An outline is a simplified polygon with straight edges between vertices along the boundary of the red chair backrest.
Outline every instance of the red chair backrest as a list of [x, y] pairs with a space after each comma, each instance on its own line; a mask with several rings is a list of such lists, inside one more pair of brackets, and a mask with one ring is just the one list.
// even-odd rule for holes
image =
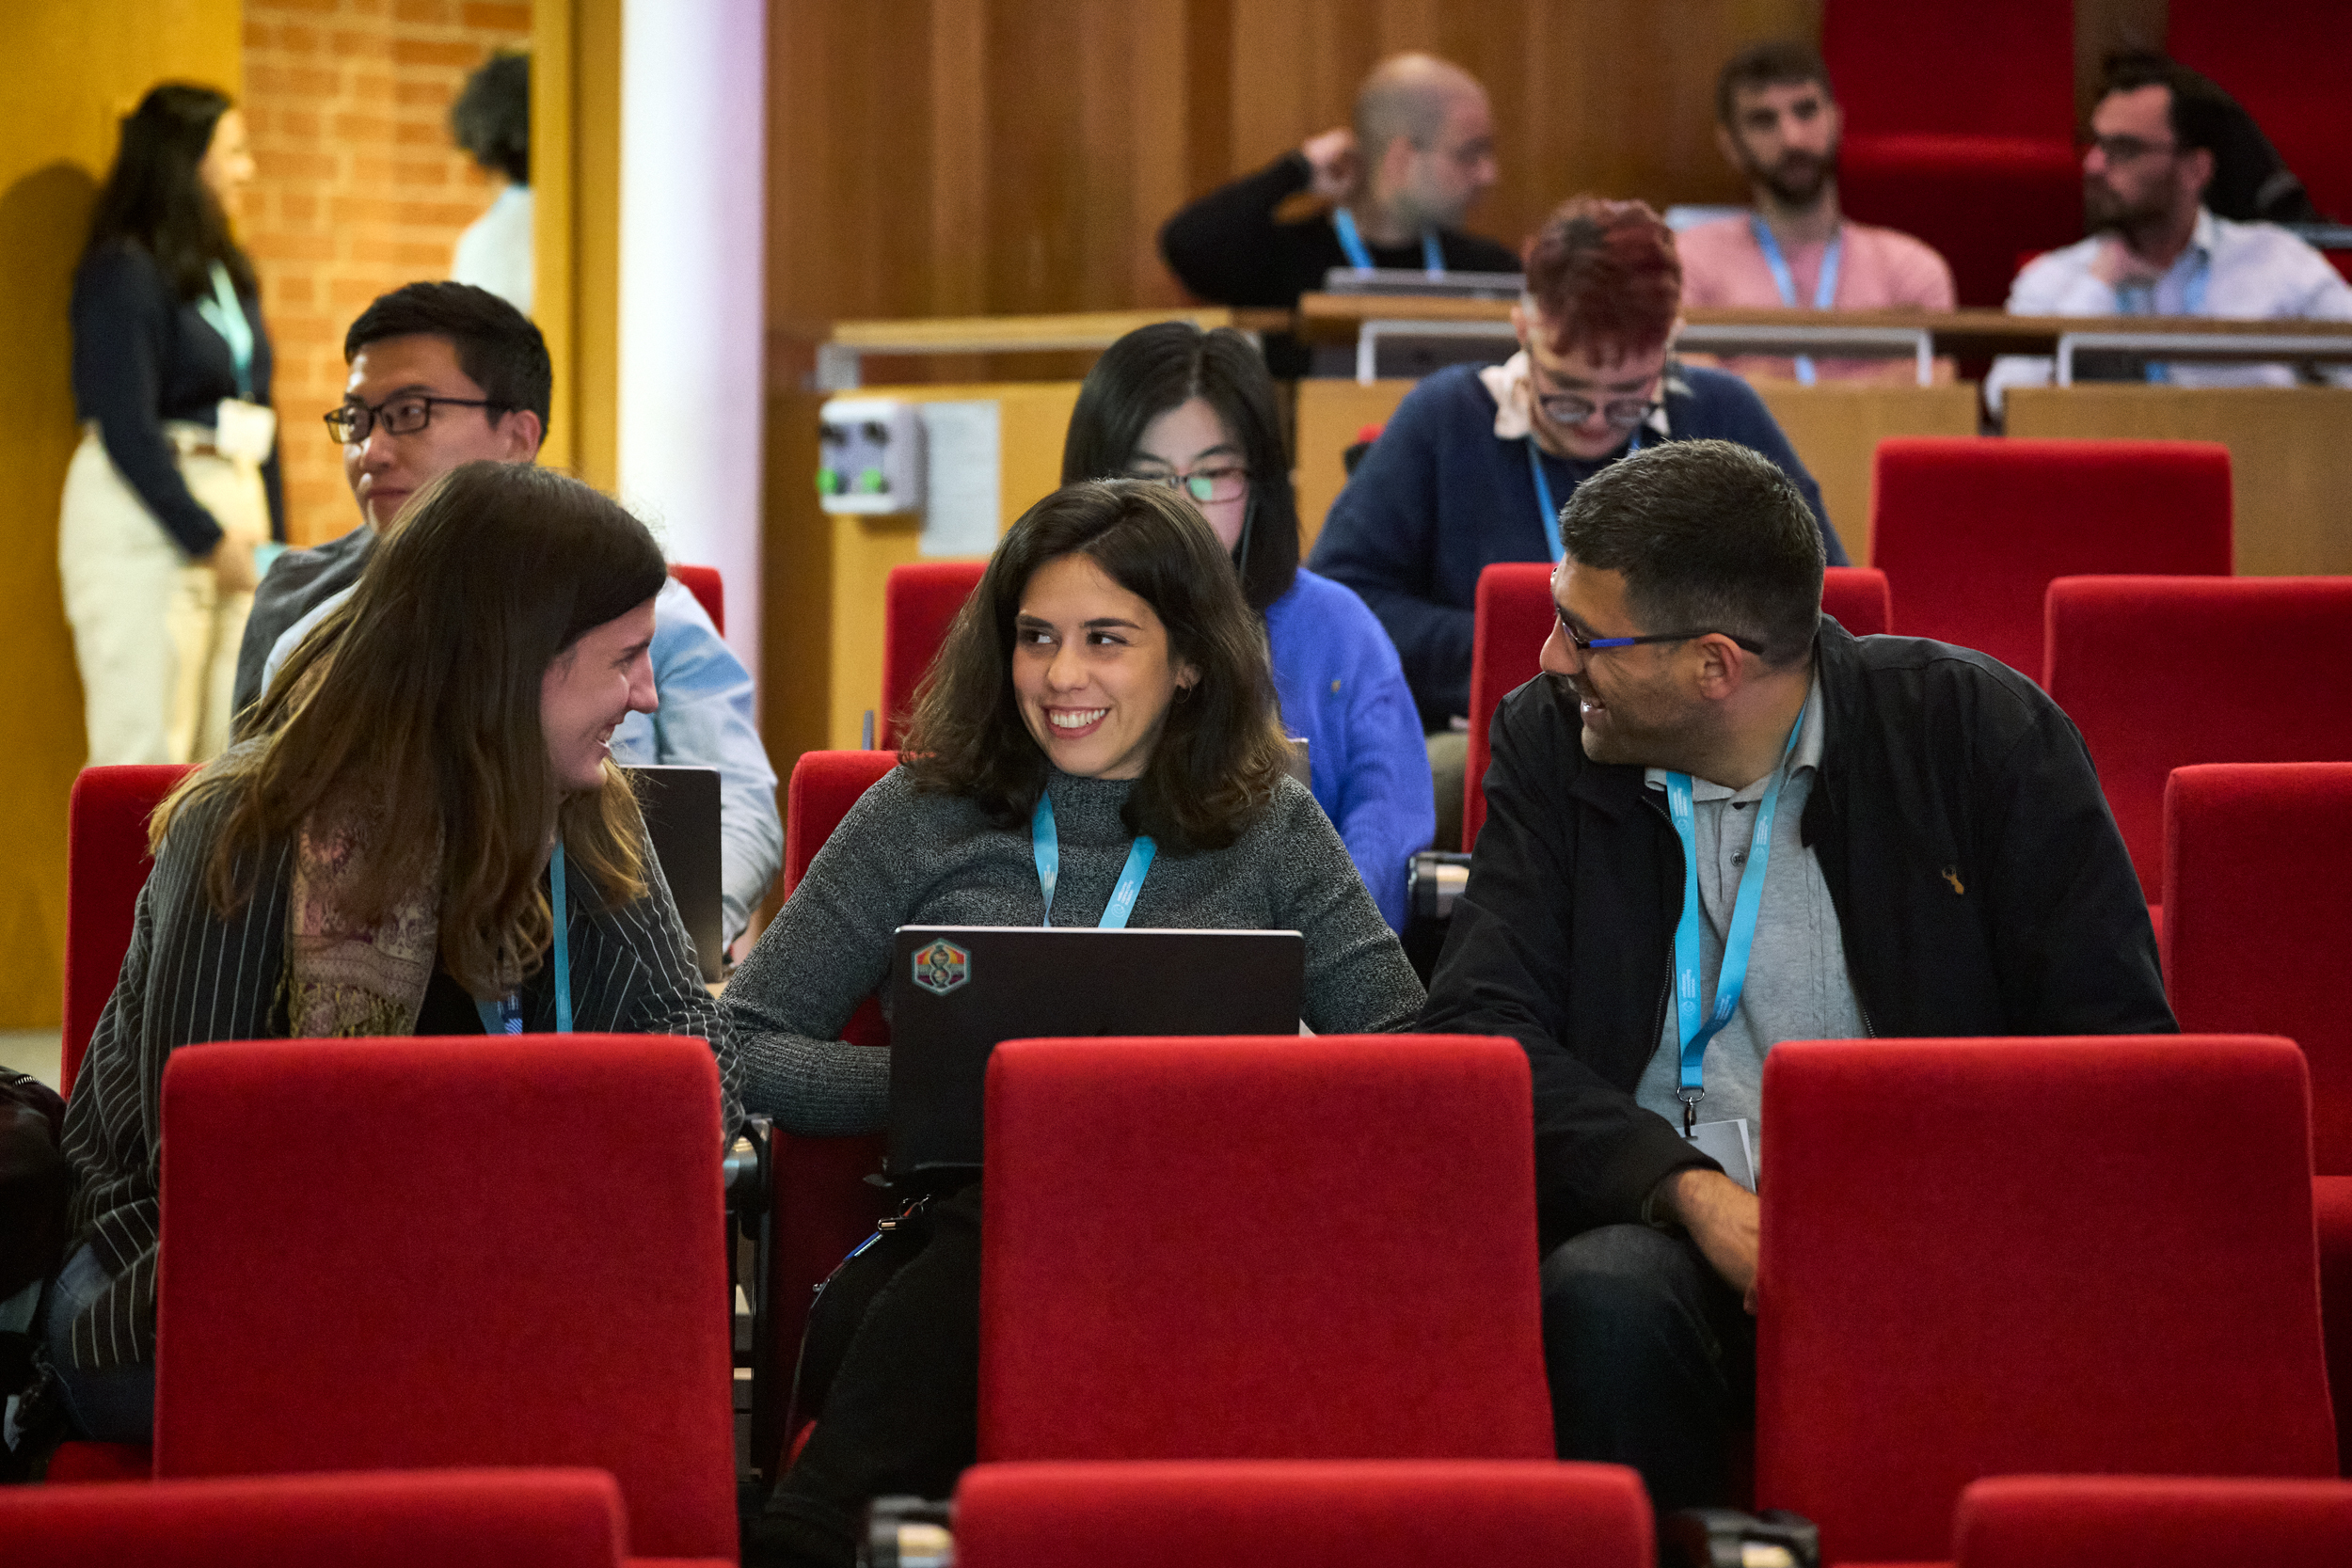
[[10, 1486], [0, 1490], [0, 1532], [11, 1568], [85, 1568], [95, 1563], [136, 1563], [155, 1568], [288, 1568], [302, 1562], [354, 1568], [619, 1568], [628, 1530], [622, 1498], [612, 1477], [595, 1470], [515, 1468], [427, 1470], [228, 1478], [125, 1486]]
[[1282, 1563], [1287, 1568], [1416, 1568], [1438, 1560], [1510, 1568], [1650, 1568], [1654, 1561], [1652, 1510], [1637, 1475], [1622, 1466], [1542, 1461], [1049, 1463], [982, 1465], [966, 1471], [957, 1491], [956, 1559], [965, 1568], [1038, 1568], [1116, 1563], [1122, 1568], [1190, 1568], [1208, 1563]]
[[1848, 632], [1856, 637], [1886, 634], [1892, 631], [1891, 589], [1885, 572], [1874, 568], [1827, 567], [1824, 571], [1821, 608]]
[[153, 864], [148, 847], [148, 822], [157, 805], [191, 769], [178, 765], [87, 767], [76, 779], [70, 797], [67, 921], [61, 1041], [61, 1090], [69, 1094], [97, 1022], [114, 990], [132, 934], [136, 899]]
[[865, 792], [898, 765], [898, 753], [887, 750], [814, 751], [803, 752], [794, 765], [787, 788], [785, 857], [782, 870], [784, 893], [788, 899], [830, 834]]
[[2130, 1564], [2134, 1568], [2212, 1568], [2220, 1563], [2316, 1564], [2352, 1562], [2352, 1484], [2340, 1480], [2293, 1481], [2194, 1477], [2038, 1476], [1994, 1478], [1974, 1483], [1962, 1495], [1955, 1526], [1954, 1568], [2078, 1568], [2087, 1563]]
[[885, 588], [882, 708], [876, 728], [879, 744], [889, 750], [900, 744], [916, 687], [940, 648], [956, 615], [980, 579], [986, 564], [984, 561], [945, 561], [904, 564], [891, 568]]
[[2327, 85], [2328, 72], [2311, 70], [2312, 61], [2352, 58], [2352, 10], [2336, 0], [2280, 0], [2265, 8], [2262, 26], [2248, 26], [2246, 12], [2220, 0], [2169, 0], [2167, 14], [2168, 51], [2175, 59], [2213, 78], [2254, 118], [2287, 166], [2303, 181], [2316, 209], [2341, 217], [2352, 214], [2352, 150], [2343, 133], [2343, 103]]
[[711, 566], [673, 564], [668, 573], [689, 589], [710, 618], [716, 629], [723, 636], [725, 627], [723, 585], [720, 570]]
[[2048, 586], [2044, 687], [2080, 729], [2149, 898], [2159, 899], [2164, 880], [2164, 800], [2167, 779], [2175, 768], [2206, 763], [2352, 761], [2352, 666], [2329, 651], [2352, 646], [2352, 578], [2270, 578], [2092, 577], [2059, 578]]
[[611, 1471], [627, 1501], [630, 1548], [645, 1556], [733, 1559], [738, 1549], [718, 1072], [708, 1043], [669, 1036], [579, 1035], [223, 1042], [173, 1053], [162, 1088], [162, 1212], [155, 1440], [158, 1477], [518, 1465], [582, 1466]]
[[[1526, 1055], [1507, 1038], [1329, 1037], [1039, 1039], [1000, 1045], [987, 1069], [978, 1449], [982, 1459], [1543, 1459], [1554, 1453], [1539, 1326], [1532, 1146], [1523, 1134], [1532, 1108]], [[1279, 1196], [1346, 1194], [1330, 1203]]]
[[1820, 1527], [1824, 1561], [1925, 1560], [1945, 1555], [1961, 1488], [1988, 1474], [2081, 1472], [2333, 1476], [2338, 1462], [2322, 1354], [2305, 1063], [2292, 1041], [2264, 1037], [1785, 1041], [1769, 1054], [1762, 1085], [1769, 1166], [1761, 1188], [1756, 1503], [1799, 1512]]
[[1556, 617], [1550, 584], [1552, 568], [1549, 562], [1512, 562], [1490, 564], [1482, 571], [1476, 592], [1464, 806], [1463, 850], [1473, 848], [1485, 816], [1483, 782], [1490, 758], [1490, 730], [1495, 709], [1505, 695], [1539, 673], [1542, 648]]
[[2043, 603], [2047, 585], [2054, 578], [2098, 573], [2230, 576], [2233, 568], [2229, 451], [2214, 442], [1902, 437], [1882, 440], [1875, 453], [1872, 556], [1904, 601], [1903, 632], [1981, 651], [2032, 678], [2044, 669]]
[[2352, 901], [2345, 898], [2344, 873], [2352, 864], [2352, 763], [2191, 766], [2173, 772], [2163, 800], [2166, 851], [2161, 889], [2167, 911], [2161, 934], [2168, 994], [2183, 1029], [2197, 1032], [2261, 1032], [2293, 1037], [2304, 1050], [2312, 1076], [2314, 1170], [2323, 1175], [2352, 1177], [2352, 1015], [2344, 1010], [2341, 981], [2352, 944]]
[[1987, 0], [1889, 9], [1869, 0], [1827, 0], [1822, 12], [1820, 47], [1851, 134], [1925, 133], [2070, 140], [2074, 128], [2074, 28], [2073, 8], [2063, 0]]

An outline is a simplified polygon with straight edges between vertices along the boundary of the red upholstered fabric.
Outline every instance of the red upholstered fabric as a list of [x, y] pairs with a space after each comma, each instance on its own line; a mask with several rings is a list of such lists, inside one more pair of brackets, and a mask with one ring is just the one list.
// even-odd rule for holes
[[2323, 1329], [2331, 1394], [2337, 1419], [2339, 1470], [2352, 1473], [2352, 1175], [2320, 1175], [2313, 1178], [2313, 1200], [2319, 1249]]
[[2320, 1339], [2304, 1065], [2293, 1042], [2268, 1037], [2173, 1036], [2061, 1039], [1823, 1041], [1779, 1044], [1767, 1060], [1758, 1367], [1757, 1503], [1800, 1512], [1821, 1526], [1825, 1560], [1931, 1559], [1946, 1551], [1955, 1498], [1967, 1482], [1991, 1474], [2037, 1472], [2327, 1476], [2337, 1468]]
[[633, 1546], [647, 1555], [732, 1557], [737, 1541], [717, 1071], [707, 1044], [694, 1038], [587, 1035], [220, 1043], [175, 1053], [165, 1070], [156, 1454], [159, 1476], [504, 1465], [585, 1465], [612, 1471], [628, 1501]]
[[897, 753], [884, 750], [865, 751], [814, 751], [801, 753], [787, 784], [786, 836], [783, 887], [788, 899], [813, 858], [846, 813], [869, 787], [898, 764]]
[[876, 725], [880, 744], [886, 750], [900, 745], [916, 688], [944, 641], [952, 621], [982, 577], [984, 561], [946, 561], [903, 564], [891, 569], [885, 589], [882, 707]]
[[1482, 571], [1476, 592], [1464, 809], [1463, 850], [1473, 848], [1485, 816], [1483, 783], [1490, 758], [1489, 732], [1495, 709], [1505, 695], [1539, 673], [1542, 647], [1556, 618], [1550, 585], [1552, 567], [1549, 562], [1492, 563]]
[[671, 576], [689, 588], [720, 632], [724, 633], [724, 593], [722, 576], [718, 569], [710, 566], [673, 564], [669, 570]]
[[2352, 663], [2312, 652], [2352, 645], [2352, 578], [2060, 578], [2048, 587], [2044, 687], [2082, 731], [2104, 788], [2150, 899], [2163, 898], [2165, 783], [2174, 768], [2209, 763], [2352, 761]]
[[2077, 1568], [2105, 1564], [2140, 1568], [2216, 1568], [2221, 1564], [2316, 1565], [2352, 1562], [2352, 1484], [2340, 1480], [2305, 1481], [2078, 1476], [1998, 1478], [1974, 1483], [1962, 1497], [1955, 1527], [1957, 1568]]
[[965, 1473], [957, 1494], [956, 1557], [961, 1568], [1194, 1568], [1212, 1563], [1279, 1563], [1287, 1568], [1418, 1568], [1436, 1563], [1479, 1564], [1484, 1568], [1649, 1568], [1653, 1561], [1651, 1510], [1638, 1477], [1621, 1466], [1545, 1462], [1259, 1462], [982, 1465]]
[[2289, 167], [2301, 178], [2317, 209], [2338, 219], [2352, 219], [2352, 143], [2345, 138], [2341, 88], [2328, 71], [2313, 69], [2312, 62], [2352, 59], [2352, 10], [2338, 0], [2273, 0], [2263, 8], [2260, 25], [2249, 25], [2248, 12], [2222, 0], [2169, 0], [2168, 50], [2175, 58], [2215, 79], [2253, 116]]
[[10, 1568], [79, 1568], [114, 1563], [182, 1568], [617, 1568], [628, 1534], [622, 1497], [611, 1476], [597, 1470], [516, 1468], [372, 1472], [167, 1481], [135, 1488], [18, 1487], [0, 1489], [0, 1542]]
[[1906, 437], [1883, 440], [1875, 453], [1872, 555], [1904, 603], [1903, 632], [1979, 649], [2032, 678], [2043, 670], [2043, 605], [2047, 584], [2055, 578], [2100, 572], [2229, 576], [2233, 570], [2230, 460], [2227, 449], [2216, 443]]
[[114, 989], [131, 936], [135, 901], [152, 863], [147, 846], [148, 821], [155, 806], [190, 769], [181, 765], [87, 768], [77, 777], [70, 797], [67, 918], [61, 1050], [61, 1089], [69, 1094], [94, 1026]]
[[1883, 635], [1893, 630], [1891, 587], [1884, 572], [1874, 568], [1848, 567], [1825, 567], [1821, 609], [1852, 636]]
[[153, 1480], [153, 1451], [151, 1446], [139, 1444], [71, 1441], [59, 1445], [47, 1469], [44, 1480], [50, 1484], [111, 1483]]
[[1882, 225], [1916, 236], [1938, 251], [1952, 268], [1957, 305], [1995, 309], [2005, 304], [2021, 253], [2039, 253], [2081, 238], [2081, 170], [2069, 135], [2028, 137], [1980, 135], [1871, 134], [1849, 133], [1839, 154], [1839, 195], [1845, 211], [1859, 221]]
[[1826, 0], [1821, 18], [1821, 49], [1851, 133], [1870, 135], [1910, 132], [2070, 139], [2074, 130], [2074, 33], [2070, 0], [1947, 0], [1891, 8], [1873, 0]]
[[1454, 1037], [1221, 1037], [1008, 1041], [992, 1057], [987, 1083], [978, 1445], [982, 1459], [1550, 1458], [1553, 1442], [1538, 1323], [1530, 1086], [1524, 1054], [1512, 1040]]

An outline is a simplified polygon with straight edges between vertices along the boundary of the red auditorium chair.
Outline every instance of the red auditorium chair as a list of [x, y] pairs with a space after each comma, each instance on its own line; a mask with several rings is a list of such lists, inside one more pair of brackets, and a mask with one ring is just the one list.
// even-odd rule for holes
[[1798, 1512], [1820, 1526], [1825, 1562], [1917, 1562], [1945, 1557], [1962, 1488], [1989, 1474], [2052, 1473], [2328, 1477], [2338, 1465], [2321, 1340], [2310, 1173], [2309, 1096], [2303, 1058], [2291, 1041], [2266, 1037], [2155, 1037], [1800, 1041], [1776, 1045], [1765, 1064], [1764, 1121], [1771, 1130], [1761, 1197], [1756, 1456], [1757, 1503]]
[[981, 1460], [1550, 1459], [1555, 1449], [1540, 1335], [1528, 1065], [1515, 1041], [1477, 1037], [1074, 1038], [1006, 1042], [992, 1056], [986, 1083], [978, 1445]]
[[61, 1043], [60, 1091], [69, 1094], [96, 1023], [114, 989], [131, 938], [136, 898], [153, 863], [148, 849], [148, 823], [153, 810], [190, 769], [179, 765], [88, 767], [78, 775], [70, 796], [67, 921]]
[[2129, 1564], [2131, 1568], [2217, 1568], [2222, 1564], [2340, 1564], [2352, 1561], [2352, 1484], [2340, 1480], [2295, 1481], [2197, 1478], [2035, 1476], [1996, 1478], [1974, 1483], [1962, 1495], [1955, 1528], [1956, 1568], [2081, 1568], [2087, 1564]]
[[2087, 577], [2053, 580], [2047, 595], [2045, 689], [2080, 729], [2149, 899], [2162, 899], [2165, 783], [2175, 768], [2206, 763], [2352, 761], [2352, 668], [2333, 652], [2352, 644], [2352, 578], [2200, 578]]
[[1891, 587], [1885, 573], [1874, 568], [1825, 567], [1821, 609], [1850, 633], [1855, 637], [1889, 634], [1893, 629]]
[[2333, 71], [2312, 66], [2352, 57], [2352, 10], [2338, 0], [2274, 0], [2263, 8], [2261, 26], [2249, 26], [2247, 11], [2223, 0], [2169, 0], [2167, 16], [2168, 50], [2174, 58], [2214, 79], [2251, 114], [2287, 165], [2303, 182], [2316, 209], [2339, 220], [2352, 219], [2352, 145], [2344, 135], [2344, 111]]
[[2229, 451], [2215, 442], [1906, 437], [1883, 440], [1875, 452], [1872, 557], [1904, 602], [1903, 632], [1980, 650], [2031, 678], [2043, 671], [2043, 606], [2047, 585], [2054, 578], [2097, 573], [2231, 576], [2233, 566]]
[[2164, 922], [2161, 939], [2169, 996], [2183, 1029], [2198, 1033], [2256, 1031], [2293, 1037], [2303, 1049], [2312, 1078], [2314, 1192], [2330, 1382], [2337, 1400], [2340, 1456], [2352, 1471], [2352, 1017], [2344, 1008], [2341, 979], [2352, 942], [2352, 905], [2344, 889], [2352, 865], [2352, 763], [2191, 766], [2173, 772], [2165, 798]]
[[[881, 1170], [884, 1141], [881, 1135], [839, 1138], [799, 1137], [778, 1129], [772, 1138], [774, 1205], [769, 1281], [771, 1344], [757, 1380], [752, 1451], [763, 1474], [771, 1480], [778, 1474], [781, 1450], [793, 1434], [784, 1431], [784, 1401], [815, 1289], [870, 1233], [888, 1209], [886, 1195], [865, 1179]], [[784, 891], [788, 900], [827, 837], [863, 793], [896, 765], [896, 752], [880, 751], [806, 752], [796, 762], [787, 790]], [[876, 1000], [868, 999], [848, 1023], [844, 1037], [862, 1045], [887, 1045], [889, 1033]]]
[[1194, 1568], [1206, 1563], [1281, 1563], [1287, 1568], [1418, 1568], [1436, 1562], [1476, 1563], [1485, 1568], [1650, 1568], [1654, 1561], [1652, 1512], [1638, 1477], [1621, 1466], [1548, 1462], [1370, 1462], [1352, 1463], [1279, 1462], [983, 1465], [967, 1471], [956, 1495], [955, 1558], [961, 1568]]
[[725, 628], [723, 582], [719, 569], [710, 566], [673, 564], [668, 573], [691, 591], [723, 636]]
[[628, 1526], [619, 1492], [611, 1475], [596, 1470], [513, 1468], [391, 1471], [168, 1481], [135, 1487], [0, 1487], [0, 1538], [9, 1568], [88, 1568], [91, 1564], [135, 1563], [155, 1568], [619, 1568]]
[[944, 561], [903, 564], [891, 568], [886, 584], [882, 712], [875, 729], [881, 747], [893, 751], [902, 743], [905, 720], [911, 711], [915, 689], [943, 643], [953, 619], [978, 582], [987, 563], [983, 561]]
[[717, 1067], [705, 1041], [666, 1037], [579, 1035], [217, 1043], [175, 1053], [165, 1069], [155, 1452], [158, 1478], [516, 1465], [591, 1466], [617, 1478], [636, 1559], [734, 1562], [738, 1548]]

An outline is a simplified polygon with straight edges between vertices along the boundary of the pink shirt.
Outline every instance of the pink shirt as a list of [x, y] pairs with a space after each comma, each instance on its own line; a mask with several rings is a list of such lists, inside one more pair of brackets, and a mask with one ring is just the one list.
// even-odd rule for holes
[[[1844, 241], [1833, 307], [1839, 309], [1910, 308], [1947, 312], [1954, 308], [1955, 293], [1950, 268], [1935, 250], [1908, 234], [1847, 219], [1841, 225]], [[1778, 308], [1784, 303], [1748, 217], [1718, 219], [1692, 227], [1676, 236], [1683, 270], [1683, 305]], [[1916, 371], [1909, 359], [1823, 359], [1815, 361], [1820, 378], [1913, 380]], [[1783, 250], [1803, 309], [1812, 308], [1826, 245], [1814, 241]], [[1786, 379], [1795, 376], [1791, 359], [1742, 355], [1721, 362], [1741, 375]]]

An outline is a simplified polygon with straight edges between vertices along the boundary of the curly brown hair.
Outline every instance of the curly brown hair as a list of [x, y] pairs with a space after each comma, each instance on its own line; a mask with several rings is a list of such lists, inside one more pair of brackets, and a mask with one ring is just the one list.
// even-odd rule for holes
[[1290, 748], [1280, 728], [1264, 633], [1215, 532], [1189, 501], [1161, 483], [1114, 479], [1066, 485], [1036, 504], [1009, 530], [919, 687], [902, 760], [922, 790], [971, 798], [1000, 827], [1025, 822], [1045, 785], [1051, 765], [1023, 721], [1011, 675], [1016, 622], [1028, 582], [1041, 567], [1066, 555], [1085, 554], [1119, 585], [1150, 604], [1168, 630], [1171, 666], [1190, 665], [1200, 678], [1168, 710], [1146, 767], [1122, 811], [1129, 831], [1152, 837], [1164, 852], [1179, 855], [1228, 847], [1271, 800], [1287, 768]]

